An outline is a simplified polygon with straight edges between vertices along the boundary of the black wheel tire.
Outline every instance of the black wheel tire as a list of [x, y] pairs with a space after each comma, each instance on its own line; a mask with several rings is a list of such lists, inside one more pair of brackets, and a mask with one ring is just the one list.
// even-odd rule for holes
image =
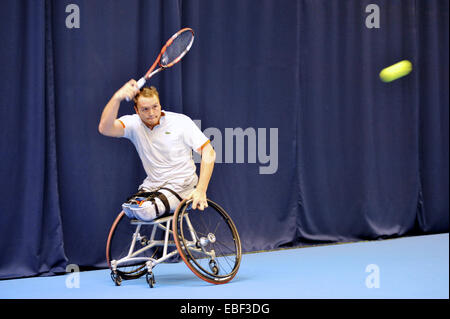
[[152, 273], [147, 273], [146, 276], [146, 280], [149, 285], [150, 288], [154, 288], [155, 282], [156, 282], [154, 276], [154, 274]]
[[116, 273], [112, 272], [111, 273], [111, 277], [116, 286], [120, 286], [122, 282], [122, 279], [120, 275]]

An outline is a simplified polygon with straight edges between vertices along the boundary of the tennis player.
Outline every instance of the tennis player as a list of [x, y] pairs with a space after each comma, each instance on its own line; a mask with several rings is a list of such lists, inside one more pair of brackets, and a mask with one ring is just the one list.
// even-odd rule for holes
[[[128, 217], [145, 221], [149, 221], [166, 214], [172, 213], [183, 198], [192, 199], [192, 208], [203, 210], [208, 206], [206, 193], [213, 169], [216, 155], [208, 139], [187, 115], [162, 110], [158, 92], [154, 87], [145, 87], [139, 90], [136, 82], [133, 78], [125, 84], [113, 95], [103, 110], [98, 128], [100, 133], [106, 136], [127, 138], [133, 143], [140, 157], [147, 176], [136, 192], [121, 206]], [[117, 118], [120, 103], [126, 98], [134, 100], [135, 115], [127, 115]], [[192, 157], [192, 149], [201, 155], [200, 173], [197, 177], [195, 164]]]

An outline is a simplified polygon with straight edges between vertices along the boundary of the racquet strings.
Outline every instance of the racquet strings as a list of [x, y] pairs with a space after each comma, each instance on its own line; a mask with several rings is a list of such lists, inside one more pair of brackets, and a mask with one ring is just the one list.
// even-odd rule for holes
[[188, 30], [179, 34], [173, 41], [166, 49], [161, 58], [160, 63], [162, 66], [166, 66], [174, 62], [177, 58], [181, 58], [188, 50], [192, 42], [193, 38], [193, 33]]

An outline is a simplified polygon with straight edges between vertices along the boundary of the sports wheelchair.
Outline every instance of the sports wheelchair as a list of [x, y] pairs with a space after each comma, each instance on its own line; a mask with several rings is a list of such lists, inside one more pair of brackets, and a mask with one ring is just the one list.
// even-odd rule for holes
[[[147, 282], [152, 289], [155, 285], [155, 278], [153, 272], [155, 266], [178, 254], [191, 271], [201, 279], [213, 284], [225, 284], [234, 278], [239, 268], [241, 260], [241, 244], [238, 232], [232, 220], [221, 206], [207, 198], [208, 207], [203, 210], [192, 209], [192, 200], [184, 199], [178, 206], [173, 215], [163, 216], [148, 222], [128, 218], [123, 211], [116, 218], [110, 230], [107, 242], [106, 253], [107, 262], [111, 270], [111, 277], [116, 286], [120, 286], [123, 280], [135, 279], [145, 275]], [[163, 230], [164, 239], [155, 239], [158, 230]], [[162, 254], [156, 255], [162, 246]]]

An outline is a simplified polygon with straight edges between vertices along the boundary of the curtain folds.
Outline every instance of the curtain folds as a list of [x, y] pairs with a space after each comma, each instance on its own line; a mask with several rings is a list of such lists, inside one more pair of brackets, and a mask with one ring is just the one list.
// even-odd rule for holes
[[[244, 252], [314, 244], [380, 239], [411, 235], [448, 232], [449, 192], [448, 120], [449, 48], [448, 0], [378, 0], [381, 28], [368, 28], [365, 23], [369, 0], [332, 1], [328, 0], [240, 0], [214, 1], [190, 0], [112, 1], [108, 0], [36, 1], [3, 1], [0, 13], [0, 71], [1, 163], [0, 168], [0, 279], [63, 273], [67, 264], [76, 264], [81, 267], [106, 267], [105, 248], [109, 228], [120, 210], [121, 203], [138, 188], [145, 174], [134, 148], [127, 140], [104, 137], [96, 131], [103, 108], [115, 91], [131, 78], [139, 79], [155, 59], [162, 44], [175, 32], [185, 26], [193, 27], [196, 37], [193, 47], [180, 64], [155, 76], [148, 84], [158, 88], [163, 109], [183, 113], [191, 117], [210, 138], [218, 156], [207, 196], [229, 211], [239, 231]], [[382, 83], [378, 77], [380, 70], [403, 59], [411, 60], [414, 69], [410, 75], [390, 83]], [[68, 4], [77, 4], [80, 14], [80, 28], [69, 28], [66, 23]], [[118, 116], [134, 113], [132, 103], [122, 103]]]

